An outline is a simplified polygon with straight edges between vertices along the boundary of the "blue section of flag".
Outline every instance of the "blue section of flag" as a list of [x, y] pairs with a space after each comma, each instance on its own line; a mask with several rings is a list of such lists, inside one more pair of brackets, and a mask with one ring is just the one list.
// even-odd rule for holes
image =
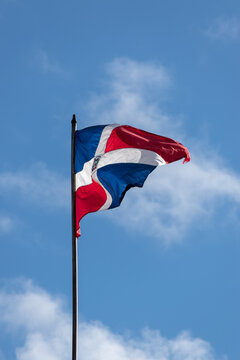
[[82, 170], [85, 162], [87, 162], [93, 158], [100, 140], [101, 135], [103, 130], [106, 125], [98, 125], [100, 126], [96, 126], [85, 128], [81, 130], [77, 130], [75, 133], [75, 171], [76, 173]]
[[128, 163], [120, 163], [108, 165], [98, 169], [97, 174], [99, 180], [106, 190], [111, 194], [112, 198], [112, 205], [108, 208], [113, 208], [119, 206], [124, 197], [126, 191], [135, 186], [142, 187], [148, 175], [154, 170], [156, 166], [142, 164]]

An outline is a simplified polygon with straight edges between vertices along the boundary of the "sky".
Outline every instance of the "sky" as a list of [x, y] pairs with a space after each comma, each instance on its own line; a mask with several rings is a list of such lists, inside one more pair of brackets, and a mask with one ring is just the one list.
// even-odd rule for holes
[[240, 313], [239, 246], [240, 217], [239, 104], [240, 7], [238, 1], [143, 0], [59, 1], [0, 0], [0, 119], [0, 335], [0, 360], [63, 360], [71, 358], [71, 234], [70, 143], [72, 114], [76, 114], [79, 129], [87, 126], [112, 123], [127, 124], [181, 141], [190, 150], [191, 162], [183, 165], [181, 161], [158, 168], [150, 175], [142, 189], [130, 189], [119, 208], [88, 215], [81, 221], [82, 236], [79, 240], [79, 360], [239, 360]]

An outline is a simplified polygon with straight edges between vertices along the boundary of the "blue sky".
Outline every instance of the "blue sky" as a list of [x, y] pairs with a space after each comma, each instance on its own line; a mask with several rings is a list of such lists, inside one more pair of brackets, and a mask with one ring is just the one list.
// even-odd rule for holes
[[79, 242], [79, 348], [81, 360], [239, 360], [239, 312], [240, 291], [239, 274], [240, 187], [239, 142], [239, 82], [240, 7], [238, 1], [135, 1], [50, 1], [2, 0], [0, 4], [0, 42], [1, 50], [0, 115], [1, 119], [0, 216], [0, 360], [69, 359], [71, 352], [71, 224], [70, 201], [70, 124], [72, 113], [76, 113], [79, 128], [101, 123], [128, 124], [178, 140], [189, 148], [192, 158], [191, 162], [184, 165], [180, 162], [158, 168], [148, 179], [143, 188], [129, 191], [120, 208], [86, 216], [81, 222], [82, 236]]

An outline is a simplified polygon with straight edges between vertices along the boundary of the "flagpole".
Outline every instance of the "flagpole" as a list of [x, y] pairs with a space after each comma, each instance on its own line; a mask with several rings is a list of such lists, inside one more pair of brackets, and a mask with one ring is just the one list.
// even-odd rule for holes
[[78, 350], [78, 284], [77, 249], [76, 224], [76, 206], [75, 191], [76, 187], [75, 178], [75, 132], [77, 127], [77, 123], [76, 118], [74, 113], [71, 123], [72, 123], [71, 144], [71, 182], [72, 204], [72, 360], [77, 360]]

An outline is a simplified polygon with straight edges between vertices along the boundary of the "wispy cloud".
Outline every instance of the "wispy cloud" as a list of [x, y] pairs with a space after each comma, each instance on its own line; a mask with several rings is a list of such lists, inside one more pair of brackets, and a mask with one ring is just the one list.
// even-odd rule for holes
[[118, 214], [113, 212], [108, 215], [121, 225], [131, 227], [140, 230], [156, 237], [160, 238], [165, 245], [182, 240], [186, 232], [191, 226], [206, 220], [216, 212], [222, 200], [240, 203], [240, 181], [238, 176], [226, 169], [222, 168], [212, 161], [204, 159], [197, 155], [193, 154], [192, 159], [192, 164], [188, 166], [182, 165], [181, 163], [168, 165], [168, 167], [162, 167], [155, 171], [149, 178], [141, 191], [137, 189], [129, 193], [124, 202]]
[[92, 123], [96, 122], [103, 123], [114, 123], [138, 125], [143, 128], [147, 128], [153, 131], [157, 131], [160, 125], [163, 132], [175, 132], [179, 124], [171, 120], [171, 116], [164, 111], [159, 105], [166, 99], [167, 89], [172, 86], [173, 81], [167, 69], [159, 63], [143, 62], [139, 62], [126, 58], [116, 59], [107, 65], [106, 69], [108, 76], [105, 89], [101, 94], [94, 95], [89, 102], [87, 108], [87, 116]]
[[[129, 124], [167, 136], [172, 137], [188, 146], [193, 160], [184, 166], [179, 162], [159, 168], [150, 175], [142, 189], [133, 189], [128, 192], [120, 208], [106, 212], [111, 219], [124, 227], [140, 231], [155, 236], [166, 244], [180, 241], [187, 231], [198, 222], [206, 221], [217, 212], [220, 203], [240, 206], [240, 175], [225, 166], [226, 160], [218, 158], [216, 154], [200, 141], [187, 136], [180, 121], [167, 112], [163, 110], [166, 94], [173, 81], [167, 69], [160, 64], [139, 62], [124, 58], [113, 60], [107, 67], [108, 79], [104, 92], [91, 98], [88, 106], [89, 122], [108, 123], [117, 122], [123, 124]], [[11, 193], [20, 195], [23, 202], [31, 202], [39, 206], [50, 208], [67, 208], [70, 203], [70, 181], [63, 176], [49, 169], [43, 164], [38, 164], [28, 169], [0, 174], [0, 191], [2, 195]]]
[[239, 39], [240, 35], [240, 20], [234, 17], [227, 18], [223, 18], [219, 17], [219, 18], [214, 19], [212, 24], [204, 31], [205, 35], [212, 39], [216, 39], [233, 40]]
[[55, 73], [62, 73], [63, 71], [63, 70], [59, 64], [53, 59], [50, 56], [45, 50], [39, 49], [36, 53], [36, 60], [39, 65], [45, 74], [46, 73], [50, 72]]
[[7, 233], [13, 229], [14, 225], [14, 223], [10, 217], [2, 215], [0, 215], [0, 234], [3, 233]]
[[[21, 280], [17, 284], [18, 289], [16, 289], [16, 283], [9, 289], [0, 291], [0, 313], [1, 311], [0, 325], [3, 331], [9, 331], [16, 334], [21, 333], [22, 344], [16, 348], [16, 360], [67, 360], [71, 355], [71, 321], [70, 314], [66, 311], [62, 299], [52, 296], [42, 289], [33, 285], [31, 281], [25, 281]], [[206, 341], [200, 338], [194, 338], [187, 332], [183, 332], [174, 338], [169, 339], [161, 335], [159, 331], [144, 329], [139, 337], [122, 334], [113, 333], [110, 329], [98, 322], [80, 322], [79, 327], [79, 359], [90, 360], [195, 360], [226, 360], [226, 357], [220, 357], [216, 356], [210, 344]]]
[[28, 202], [33, 202], [39, 206], [45, 206], [54, 208], [58, 207], [63, 208], [69, 206], [70, 202], [70, 181], [69, 181], [61, 175], [47, 168], [46, 164], [42, 163], [38, 163], [28, 169], [11, 172], [6, 172], [0, 173], [0, 193], [4, 196], [14, 194], [20, 195], [23, 201]]
[[196, 219], [200, 221], [218, 210], [219, 200], [229, 200], [239, 205], [240, 201], [240, 176], [224, 166], [222, 161], [199, 140], [195, 141], [185, 133], [180, 121], [163, 110], [163, 100], [168, 89], [172, 84], [172, 80], [166, 68], [157, 64], [139, 62], [124, 58], [115, 60], [107, 66], [108, 82], [103, 94], [94, 96], [89, 103], [90, 117], [101, 123], [112, 123], [129, 124], [167, 136], [172, 137], [188, 146], [193, 159], [188, 165], [176, 164], [168, 165], [157, 170], [151, 175], [142, 189], [135, 189], [129, 191], [120, 208], [108, 213], [110, 217], [127, 228], [132, 227], [139, 230], [147, 232], [158, 237], [168, 243], [179, 240]]

